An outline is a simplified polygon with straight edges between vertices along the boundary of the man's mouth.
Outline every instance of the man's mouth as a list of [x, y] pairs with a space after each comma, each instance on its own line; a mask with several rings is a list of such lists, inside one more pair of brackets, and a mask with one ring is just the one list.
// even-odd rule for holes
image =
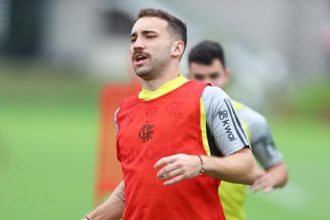
[[137, 54], [135, 55], [134, 56], [133, 61], [136, 65], [140, 65], [144, 63], [148, 58], [148, 55], [144, 54]]

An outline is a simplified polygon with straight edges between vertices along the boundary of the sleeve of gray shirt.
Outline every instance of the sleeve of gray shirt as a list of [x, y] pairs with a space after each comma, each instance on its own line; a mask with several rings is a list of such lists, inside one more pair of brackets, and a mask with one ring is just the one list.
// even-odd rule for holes
[[252, 147], [253, 153], [258, 161], [265, 169], [282, 162], [283, 160], [282, 154], [280, 152], [277, 148], [275, 144], [272, 136], [271, 131], [266, 120], [264, 116], [253, 110], [245, 106], [243, 109], [238, 112], [238, 116], [247, 123], [250, 130], [251, 138], [250, 142]]
[[228, 96], [223, 90], [217, 87], [209, 86], [204, 89], [202, 96], [202, 101], [203, 101], [205, 110], [207, 127], [207, 132], [208, 142], [213, 156], [212, 149], [216, 148], [221, 155], [226, 156], [230, 155], [236, 152], [244, 147], [249, 147], [249, 143], [240, 122]]

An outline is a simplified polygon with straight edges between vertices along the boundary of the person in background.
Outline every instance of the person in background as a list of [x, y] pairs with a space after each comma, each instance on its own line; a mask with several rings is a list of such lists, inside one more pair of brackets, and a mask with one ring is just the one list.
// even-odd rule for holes
[[[269, 193], [274, 187], [282, 187], [286, 184], [288, 177], [288, 170], [281, 154], [274, 143], [272, 135], [266, 120], [262, 115], [248, 107], [238, 102], [233, 101], [233, 105], [241, 122], [250, 142], [252, 149], [254, 155], [263, 168], [263, 170], [258, 170], [258, 176], [251, 188], [252, 191], [262, 190]], [[191, 49], [188, 58], [189, 69], [188, 78], [210, 83], [222, 89], [224, 89], [230, 78], [230, 72], [226, 65], [225, 55], [222, 46], [218, 43], [210, 40], [206, 40], [199, 43]], [[245, 192], [246, 186], [222, 181], [221, 185], [219, 188], [219, 193], [227, 220], [243, 220], [247, 217], [244, 210]]]

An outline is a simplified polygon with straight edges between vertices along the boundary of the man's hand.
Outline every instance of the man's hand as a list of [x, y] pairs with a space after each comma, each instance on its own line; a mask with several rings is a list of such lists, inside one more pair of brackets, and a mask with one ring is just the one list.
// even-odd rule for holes
[[251, 185], [251, 190], [254, 192], [256, 192], [260, 190], [262, 190], [265, 192], [271, 192], [275, 185], [275, 180], [272, 174], [266, 172], [262, 170], [258, 170], [258, 176], [256, 180], [252, 186]]
[[265, 192], [270, 192], [273, 188], [277, 187], [281, 187], [285, 186], [285, 185], [288, 180], [288, 171], [287, 167], [284, 162], [280, 163], [272, 166], [265, 171], [263, 170], [258, 170], [257, 178], [253, 185], [251, 186], [251, 190], [253, 191], [257, 191], [261, 189]]
[[199, 175], [202, 169], [202, 165], [200, 157], [196, 155], [177, 154], [170, 156], [161, 158], [161, 159], [156, 162], [154, 167], [155, 169], [164, 166], [157, 174], [157, 177], [161, 179], [161, 180], [165, 180], [170, 179], [170, 180], [164, 182], [164, 185], [168, 185], [187, 179], [195, 177]]

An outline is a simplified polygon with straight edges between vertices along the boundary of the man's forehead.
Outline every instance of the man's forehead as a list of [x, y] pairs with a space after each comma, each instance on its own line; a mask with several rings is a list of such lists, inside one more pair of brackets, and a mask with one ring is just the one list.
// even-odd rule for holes
[[211, 65], [201, 64], [192, 62], [189, 66], [189, 67], [192, 72], [192, 73], [196, 73], [206, 75], [213, 74], [213, 73], [221, 71], [221, 68], [219, 66]]
[[165, 20], [155, 17], [144, 17], [137, 20], [132, 29], [132, 34], [135, 33], [139, 33], [143, 31], [152, 31], [159, 32], [167, 28], [167, 23]]
[[219, 59], [215, 59], [210, 63], [212, 64], [206, 64], [195, 62], [191, 62], [189, 66], [191, 67], [189, 68], [202, 69], [213, 69], [215, 70], [220, 69], [224, 69], [224, 68], [220, 60]]

